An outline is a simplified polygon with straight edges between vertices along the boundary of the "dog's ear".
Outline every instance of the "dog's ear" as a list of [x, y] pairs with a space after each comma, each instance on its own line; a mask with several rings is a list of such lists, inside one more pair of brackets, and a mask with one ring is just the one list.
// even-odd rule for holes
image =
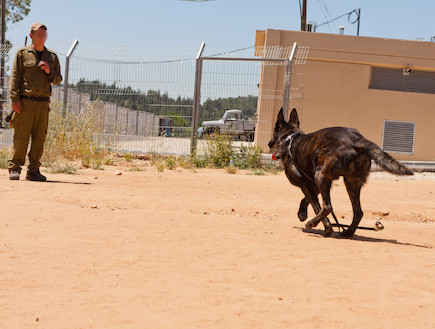
[[277, 125], [282, 125], [286, 123], [285, 118], [284, 120], [283, 108], [281, 108], [278, 114], [277, 121]]
[[295, 108], [294, 107], [290, 115], [289, 123], [296, 125], [298, 128], [300, 124], [297, 112]]

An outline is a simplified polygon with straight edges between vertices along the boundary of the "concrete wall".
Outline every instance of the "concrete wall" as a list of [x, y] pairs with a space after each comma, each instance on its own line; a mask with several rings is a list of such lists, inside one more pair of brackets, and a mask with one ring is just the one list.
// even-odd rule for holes
[[[435, 94], [369, 89], [371, 66], [390, 68], [411, 68], [415, 70], [435, 72], [435, 43], [427, 42], [386, 39], [292, 31], [267, 30], [257, 32], [257, 46], [290, 46], [295, 42], [303, 46], [309, 46], [310, 50], [305, 68], [303, 109], [299, 114], [302, 128], [306, 133], [330, 126], [344, 126], [356, 128], [367, 138], [381, 146], [384, 120], [412, 121], [416, 123], [414, 151], [413, 155], [398, 153], [391, 153], [396, 159], [412, 161], [435, 161]], [[273, 110], [258, 108], [259, 121], [263, 123], [263, 129], [272, 129], [281, 104], [273, 104]], [[263, 72], [267, 78], [260, 80], [260, 95], [274, 83], [282, 86], [283, 76], [283, 68], [279, 68], [274, 72]], [[272, 133], [258, 136], [257, 144], [264, 147]], [[275, 78], [271, 79], [270, 74], [275, 74]]]
[[[90, 106], [92, 107], [92, 110], [97, 112], [101, 122], [101, 131], [108, 133], [119, 133], [128, 135], [159, 136], [159, 123], [160, 117], [148, 112], [138, 111], [123, 107], [111, 102], [90, 102], [90, 94], [78, 92], [73, 89], [69, 89], [68, 94], [68, 110], [72, 113], [79, 114]], [[57, 86], [53, 86], [52, 101], [63, 102], [63, 87]]]

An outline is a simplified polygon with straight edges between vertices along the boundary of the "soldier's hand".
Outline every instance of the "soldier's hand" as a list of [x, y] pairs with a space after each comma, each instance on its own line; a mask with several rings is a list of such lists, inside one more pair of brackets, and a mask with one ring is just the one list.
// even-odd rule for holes
[[38, 66], [48, 74], [50, 74], [50, 68], [47, 62], [43, 61], [40, 61], [38, 64]]
[[12, 102], [12, 107], [13, 111], [17, 112], [15, 113], [20, 113], [22, 109], [22, 106], [20, 101], [16, 101], [18, 102]]

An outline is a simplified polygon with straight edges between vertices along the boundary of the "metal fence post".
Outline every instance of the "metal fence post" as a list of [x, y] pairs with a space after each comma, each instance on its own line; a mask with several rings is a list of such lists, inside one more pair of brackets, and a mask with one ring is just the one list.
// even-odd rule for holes
[[140, 111], [138, 110], [136, 110], [136, 118], [135, 133], [137, 135], [139, 135], [139, 117]]
[[197, 143], [197, 131], [199, 122], [200, 106], [200, 94], [201, 88], [202, 66], [202, 61], [201, 56], [205, 46], [205, 42], [202, 42], [201, 46], [196, 58], [195, 82], [193, 103], [192, 120], [191, 144], [191, 155], [195, 154]]
[[129, 111], [130, 110], [126, 109], [126, 119], [125, 130], [128, 136], [129, 132]]
[[291, 87], [291, 81], [292, 67], [294, 55], [297, 47], [297, 43], [295, 42], [294, 42], [290, 56], [286, 63], [284, 74], [283, 91], [283, 104], [284, 118], [288, 119], [289, 113], [289, 109], [291, 93], [290, 91]]
[[75, 49], [78, 44], [78, 40], [76, 38], [73, 43], [66, 56], [65, 67], [64, 82], [64, 86], [63, 105], [64, 103], [63, 113], [64, 115], [66, 114], [68, 95], [68, 85], [69, 65], [69, 61], [71, 56]]

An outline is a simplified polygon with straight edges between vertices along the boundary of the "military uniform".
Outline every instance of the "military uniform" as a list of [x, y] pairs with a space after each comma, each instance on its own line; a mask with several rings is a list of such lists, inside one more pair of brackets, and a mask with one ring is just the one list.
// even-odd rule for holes
[[[20, 113], [13, 112], [10, 124], [15, 130], [13, 144], [13, 155], [8, 167], [10, 172], [14, 171], [21, 172], [21, 166], [24, 166], [30, 136], [32, 141], [31, 149], [28, 155], [29, 159], [28, 173], [35, 172], [39, 173], [40, 161], [43, 151], [48, 127], [49, 107], [50, 98], [52, 91], [51, 84], [60, 84], [62, 80], [59, 61], [57, 55], [52, 51], [46, 48], [41, 52], [37, 52], [32, 45], [19, 49], [16, 55], [13, 66], [10, 79], [10, 96], [13, 102], [21, 102], [22, 108]], [[48, 74], [37, 65], [41, 61], [47, 62], [50, 68], [50, 73]]]

